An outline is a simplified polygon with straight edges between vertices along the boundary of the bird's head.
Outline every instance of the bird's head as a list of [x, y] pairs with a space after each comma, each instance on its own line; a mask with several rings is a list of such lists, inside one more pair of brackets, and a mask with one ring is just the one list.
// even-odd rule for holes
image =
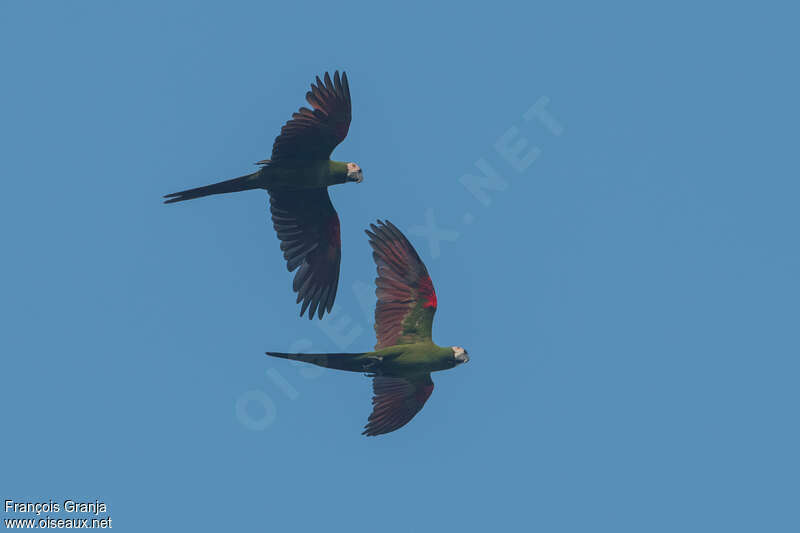
[[464, 348], [457, 346], [452, 346], [453, 355], [455, 363], [454, 366], [464, 363], [468, 362], [469, 360], [468, 352]]
[[346, 179], [348, 182], [352, 182], [361, 183], [363, 180], [363, 173], [361, 168], [355, 163], [349, 162], [347, 165], [347, 174]]

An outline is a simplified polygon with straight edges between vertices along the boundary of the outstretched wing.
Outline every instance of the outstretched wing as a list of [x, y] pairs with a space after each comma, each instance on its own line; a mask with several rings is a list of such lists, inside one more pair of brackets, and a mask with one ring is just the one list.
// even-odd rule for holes
[[432, 324], [437, 305], [436, 295], [428, 272], [414, 248], [402, 233], [389, 221], [383, 222], [378, 219], [378, 225], [370, 224], [371, 231], [366, 230], [377, 267], [376, 294], [378, 299], [375, 312], [376, 350], [398, 344], [406, 344], [432, 340]]
[[333, 150], [347, 135], [351, 120], [351, 101], [347, 76], [343, 72], [341, 79], [337, 70], [332, 79], [326, 71], [323, 82], [317, 75], [316, 83], [311, 85], [311, 89], [305, 96], [312, 109], [301, 107], [282, 128], [279, 136], [275, 139], [272, 150], [271, 161], [296, 160], [325, 160], [329, 158]]
[[376, 376], [373, 380], [373, 409], [362, 435], [373, 436], [388, 433], [394, 431], [408, 423], [422, 408], [433, 391], [434, 386], [429, 373], [417, 377], [407, 378]]
[[308, 308], [308, 318], [312, 319], [315, 313], [321, 318], [326, 310], [331, 311], [337, 291], [341, 256], [340, 226], [338, 216], [332, 205], [326, 188], [301, 190], [270, 190], [270, 208], [274, 227], [281, 242], [281, 249], [287, 262], [287, 268], [291, 272], [299, 267], [293, 282], [293, 290], [298, 294], [296, 303], [302, 302], [300, 317]]

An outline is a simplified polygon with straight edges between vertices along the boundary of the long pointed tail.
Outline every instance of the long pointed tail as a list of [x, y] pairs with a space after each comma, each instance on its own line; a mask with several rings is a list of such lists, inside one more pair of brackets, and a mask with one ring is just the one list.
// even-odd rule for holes
[[258, 173], [251, 174], [210, 185], [168, 194], [163, 197], [167, 199], [164, 203], [173, 203], [218, 194], [254, 189], [259, 187]]
[[266, 352], [266, 354], [275, 357], [300, 361], [328, 368], [360, 372], [364, 371], [365, 364], [369, 364], [368, 358], [362, 357], [367, 353], [338, 353], [316, 354]]

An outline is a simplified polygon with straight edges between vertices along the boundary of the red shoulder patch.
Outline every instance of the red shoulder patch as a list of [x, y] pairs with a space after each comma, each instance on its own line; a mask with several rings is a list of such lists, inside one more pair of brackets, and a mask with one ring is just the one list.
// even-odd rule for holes
[[431, 307], [435, 309], [437, 308], [437, 299], [430, 276], [426, 276], [420, 279], [418, 287], [419, 296], [424, 299], [423, 307]]

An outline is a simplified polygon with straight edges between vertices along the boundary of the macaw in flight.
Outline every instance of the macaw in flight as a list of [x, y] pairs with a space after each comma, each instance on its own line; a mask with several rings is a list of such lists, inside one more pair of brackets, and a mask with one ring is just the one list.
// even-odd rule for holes
[[299, 269], [294, 277], [293, 289], [297, 294], [297, 303], [301, 303], [300, 317], [307, 311], [310, 320], [316, 312], [319, 318], [332, 310], [338, 287], [341, 256], [340, 223], [327, 191], [328, 186], [350, 182], [360, 183], [363, 179], [362, 169], [356, 163], [334, 161], [329, 158], [335, 147], [345, 139], [351, 122], [351, 100], [347, 76], [336, 71], [332, 79], [326, 72], [322, 81], [318, 76], [305, 98], [313, 109], [301, 107], [283, 127], [274, 142], [270, 159], [259, 161], [260, 169], [251, 174], [210, 185], [165, 195], [165, 203], [173, 203], [218, 194], [264, 188], [269, 194], [272, 219], [289, 272]]
[[408, 423], [422, 408], [434, 389], [431, 372], [450, 369], [469, 360], [468, 352], [460, 346], [441, 347], [432, 342], [432, 325], [437, 306], [437, 299], [431, 279], [424, 264], [409, 241], [390, 221], [379, 221], [377, 226], [372, 223], [367, 233], [377, 267], [375, 323], [377, 342], [374, 351], [362, 353], [341, 353], [313, 354], [266, 352], [271, 356], [301, 361], [329, 368], [364, 373], [373, 378], [373, 409], [363, 434], [373, 436], [392, 432]]

